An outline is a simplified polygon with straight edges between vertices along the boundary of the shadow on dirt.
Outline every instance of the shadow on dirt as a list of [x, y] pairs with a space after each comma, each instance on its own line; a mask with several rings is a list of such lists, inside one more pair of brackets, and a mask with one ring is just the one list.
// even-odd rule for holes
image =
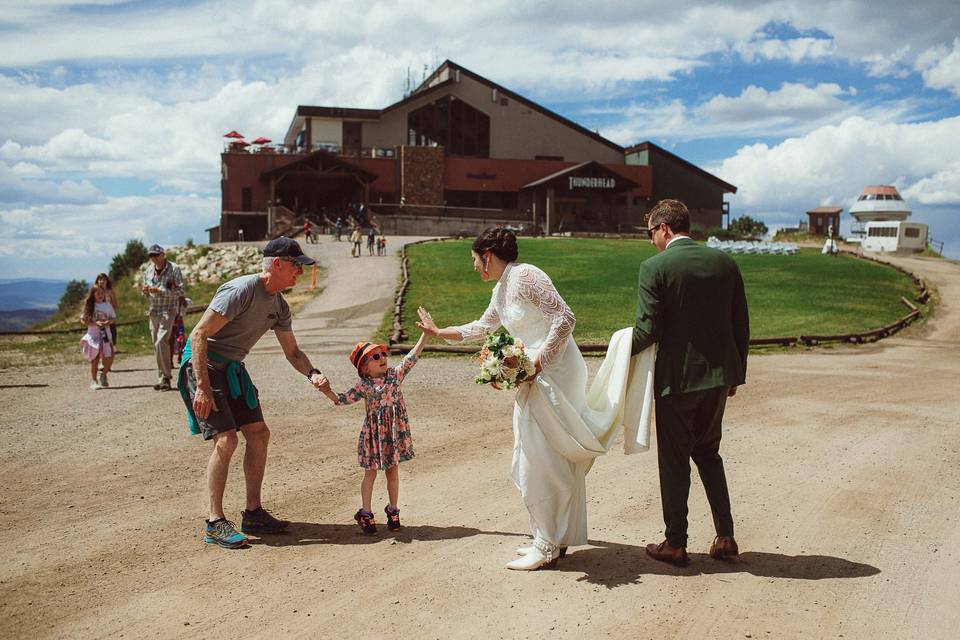
[[558, 570], [585, 574], [578, 580], [613, 588], [641, 582], [644, 575], [663, 575], [690, 577], [708, 574], [727, 574], [744, 573], [760, 577], [814, 580], [869, 577], [881, 573], [879, 568], [837, 557], [822, 555], [804, 555], [792, 556], [786, 554], [750, 551], [741, 553], [738, 559], [720, 561], [712, 559], [705, 553], [689, 553], [691, 563], [685, 567], [676, 567], [654, 560], [646, 555], [644, 547], [597, 541], [589, 541], [593, 548], [572, 551], [556, 565]]
[[397, 532], [389, 531], [385, 525], [378, 524], [378, 534], [364, 535], [356, 525], [292, 522], [286, 534], [265, 536], [258, 538], [250, 538], [249, 542], [253, 545], [260, 544], [277, 547], [319, 544], [352, 545], [374, 544], [387, 539], [392, 539], [399, 543], [409, 543], [413, 541], [446, 540], [466, 538], [478, 535], [499, 535], [518, 536], [522, 534], [496, 531], [485, 531], [475, 528], [458, 526], [442, 527], [425, 525], [415, 526], [404, 526]]

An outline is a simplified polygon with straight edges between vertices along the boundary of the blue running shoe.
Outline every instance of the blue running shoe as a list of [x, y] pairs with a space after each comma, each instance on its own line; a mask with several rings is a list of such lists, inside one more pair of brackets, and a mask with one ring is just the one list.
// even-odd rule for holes
[[207, 521], [204, 539], [205, 543], [216, 544], [222, 547], [230, 549], [244, 547], [247, 543], [247, 538], [241, 533], [237, 531], [234, 524], [225, 518], [221, 518], [214, 521]]

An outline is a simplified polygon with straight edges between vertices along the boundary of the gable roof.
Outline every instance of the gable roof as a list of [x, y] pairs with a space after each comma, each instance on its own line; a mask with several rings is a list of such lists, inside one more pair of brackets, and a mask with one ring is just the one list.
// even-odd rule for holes
[[[419, 96], [428, 91], [432, 91], [441, 86], [454, 82], [451, 78], [432, 87], [428, 86], [431, 81], [440, 75], [446, 67], [454, 72], [458, 71], [476, 81], [498, 91], [502, 95], [518, 102], [580, 133], [620, 153], [624, 152], [623, 147], [569, 119], [562, 116], [539, 104], [447, 59], [405, 100]], [[397, 107], [405, 101], [402, 101], [388, 107], [384, 111]]]
[[639, 151], [643, 151], [652, 150], [694, 172], [718, 184], [723, 188], [725, 192], [736, 193], [737, 187], [719, 178], [684, 159], [649, 141], [646, 141], [627, 148], [623, 151], [626, 155]]
[[620, 182], [620, 188], [615, 190], [617, 192], [631, 189], [640, 186], [637, 182], [619, 173], [614, 171], [595, 161], [588, 161], [567, 167], [537, 179], [522, 186], [521, 189], [526, 189], [546, 184], [570, 174], [578, 172], [589, 167], [592, 172], [611, 177]]
[[346, 160], [342, 157], [324, 150], [317, 150], [292, 161], [261, 172], [261, 178], [270, 177], [303, 167], [319, 169], [326, 165], [331, 168], [336, 167], [341, 167], [356, 175], [366, 182], [372, 182], [379, 176], [372, 172]]

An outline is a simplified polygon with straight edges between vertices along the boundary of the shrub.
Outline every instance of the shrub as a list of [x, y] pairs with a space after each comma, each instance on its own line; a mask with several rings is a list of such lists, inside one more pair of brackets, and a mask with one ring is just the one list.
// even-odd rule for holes
[[141, 241], [136, 239], [132, 239], [127, 242], [124, 252], [114, 256], [111, 262], [109, 274], [111, 280], [118, 280], [125, 275], [139, 268], [148, 258], [147, 249]]
[[63, 313], [70, 312], [81, 304], [87, 296], [90, 286], [85, 280], [71, 280], [68, 284], [58, 303], [58, 312]]

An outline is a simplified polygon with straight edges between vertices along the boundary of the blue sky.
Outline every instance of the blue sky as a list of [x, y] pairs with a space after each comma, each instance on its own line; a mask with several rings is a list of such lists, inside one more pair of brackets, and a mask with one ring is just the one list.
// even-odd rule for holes
[[740, 187], [730, 201], [734, 217], [747, 214], [773, 224], [795, 224], [809, 208], [823, 204], [849, 205], [867, 184], [894, 184], [951, 255], [960, 258], [960, 17], [953, 2], [669, 2], [422, 2], [304, 2], [297, 0], [210, 2], [37, 1], [3, 4], [0, 13], [0, 261], [5, 277], [94, 277], [131, 237], [167, 245], [203, 239], [219, 217], [219, 156], [223, 133], [234, 128], [251, 137], [282, 138], [298, 104], [382, 107], [400, 98], [408, 68], [418, 76], [448, 58], [625, 145], [650, 139]]

